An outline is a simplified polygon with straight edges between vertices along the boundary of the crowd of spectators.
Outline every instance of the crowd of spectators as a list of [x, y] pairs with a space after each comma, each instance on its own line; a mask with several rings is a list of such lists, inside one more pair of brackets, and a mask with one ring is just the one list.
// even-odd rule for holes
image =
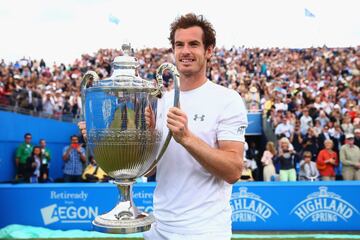
[[[262, 111], [263, 115], [275, 136], [274, 144], [277, 151], [275, 155], [281, 152], [280, 139], [287, 139], [291, 148], [300, 160], [310, 153], [312, 162], [316, 162], [321, 150], [325, 148], [324, 140], [331, 140], [333, 144], [332, 148], [342, 164], [340, 151], [352, 134], [355, 144], [359, 147], [360, 135], [360, 47], [354, 48], [328, 48], [324, 46], [320, 48], [294, 49], [284, 49], [276, 48], [266, 49], [235, 47], [230, 49], [216, 48], [213, 56], [210, 60], [207, 76], [213, 82], [236, 90], [242, 96], [249, 112]], [[76, 119], [81, 115], [82, 107], [79, 87], [82, 76], [87, 70], [95, 70], [102, 79], [111, 76], [111, 63], [114, 57], [122, 54], [121, 50], [111, 49], [101, 49], [93, 54], [85, 54], [71, 64], [67, 65], [63, 64], [49, 66], [43, 61], [23, 59], [14, 63], [7, 64], [3, 59], [0, 64], [0, 104], [29, 110], [29, 111], [64, 119]], [[139, 63], [139, 73], [142, 78], [149, 79], [155, 79], [156, 69], [164, 62], [175, 62], [171, 49], [142, 49], [133, 52]], [[166, 71], [163, 78], [165, 89], [171, 89], [173, 81], [170, 75]], [[268, 158], [262, 162], [260, 156], [256, 162], [258, 166], [269, 162]], [[272, 160], [282, 162], [278, 158]], [[288, 174], [292, 180], [293, 175]]]

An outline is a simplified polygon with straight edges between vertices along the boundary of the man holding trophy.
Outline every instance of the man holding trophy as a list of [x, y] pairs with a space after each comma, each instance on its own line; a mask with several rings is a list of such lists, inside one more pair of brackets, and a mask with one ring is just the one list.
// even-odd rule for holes
[[[155, 221], [151, 226], [150, 231], [144, 233], [145, 239], [218, 239], [231, 239], [231, 213], [230, 200], [233, 184], [240, 178], [242, 171], [245, 136], [245, 130], [247, 126], [247, 112], [241, 97], [236, 91], [225, 88], [212, 82], [206, 78], [206, 71], [207, 63], [211, 57], [216, 43], [215, 32], [211, 24], [201, 16], [193, 14], [187, 14], [176, 19], [171, 25], [170, 39], [175, 56], [176, 64], [180, 79], [180, 91], [173, 90], [166, 93], [159, 101], [159, 106], [154, 109], [150, 103], [144, 109], [144, 114], [148, 131], [159, 126], [165, 131], [170, 131], [173, 138], [169, 143], [164, 154], [156, 166], [156, 174], [157, 184], [154, 195], [154, 213]], [[180, 97], [180, 104], [172, 104], [178, 93]], [[86, 128], [89, 143], [89, 128], [88, 121], [86, 118]], [[94, 220], [100, 225], [106, 222]], [[125, 114], [129, 114], [129, 109]]]

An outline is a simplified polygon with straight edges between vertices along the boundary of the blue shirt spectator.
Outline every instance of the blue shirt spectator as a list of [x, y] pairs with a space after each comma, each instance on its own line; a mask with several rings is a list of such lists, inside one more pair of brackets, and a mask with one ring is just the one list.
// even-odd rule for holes
[[67, 182], [80, 182], [82, 173], [83, 173], [84, 165], [86, 162], [86, 157], [85, 150], [82, 146], [82, 144], [79, 144], [79, 140], [77, 136], [73, 135], [72, 137], [71, 135], [71, 144], [65, 147], [64, 146], [63, 152], [64, 168], [63, 173], [64, 171], [64, 181]]

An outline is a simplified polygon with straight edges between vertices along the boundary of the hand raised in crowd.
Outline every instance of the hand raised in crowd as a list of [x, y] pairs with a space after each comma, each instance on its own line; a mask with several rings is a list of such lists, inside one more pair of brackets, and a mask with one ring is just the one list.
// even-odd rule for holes
[[83, 153], [82, 152], [81, 149], [83, 144], [82, 143], [78, 144], [78, 145], [76, 149], [79, 154]]

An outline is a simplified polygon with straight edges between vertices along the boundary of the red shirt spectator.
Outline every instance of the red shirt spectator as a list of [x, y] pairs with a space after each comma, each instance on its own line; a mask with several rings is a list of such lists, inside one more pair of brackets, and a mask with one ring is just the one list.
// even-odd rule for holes
[[322, 180], [335, 180], [335, 169], [333, 168], [339, 164], [339, 160], [336, 152], [332, 150], [333, 144], [332, 140], [325, 140], [325, 148], [320, 151], [317, 158], [317, 166], [321, 176], [322, 176]]

